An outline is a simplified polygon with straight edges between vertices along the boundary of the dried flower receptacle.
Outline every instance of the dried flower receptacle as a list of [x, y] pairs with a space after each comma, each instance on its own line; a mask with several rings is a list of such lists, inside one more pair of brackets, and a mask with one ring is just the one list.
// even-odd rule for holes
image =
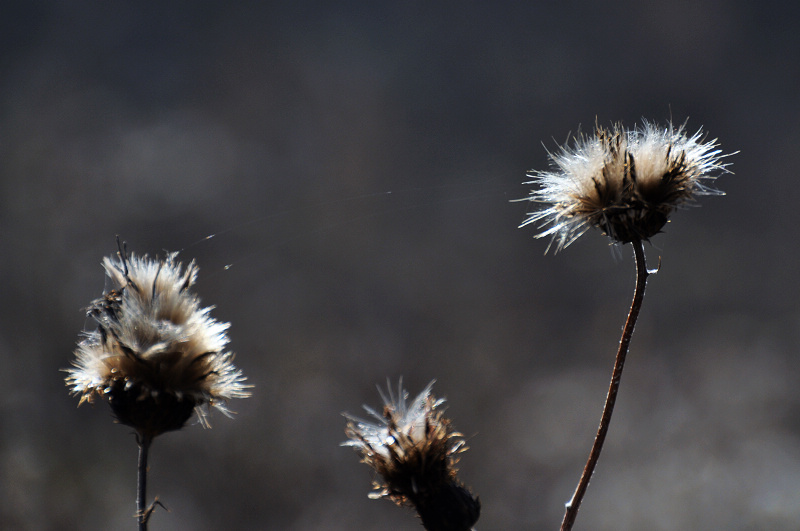
[[445, 400], [434, 398], [431, 393], [432, 382], [408, 405], [408, 394], [399, 383], [397, 397], [389, 387], [388, 397], [381, 392], [384, 403], [382, 415], [369, 407], [363, 406], [379, 422], [369, 422], [347, 415], [348, 421], [346, 433], [349, 439], [344, 445], [354, 447], [362, 455], [362, 460], [377, 472], [381, 479], [375, 481], [376, 491], [370, 494], [370, 498], [387, 498], [402, 506], [411, 506], [415, 508], [426, 529], [430, 531], [468, 531], [479, 518], [480, 503], [458, 479], [456, 465], [460, 454], [467, 449], [461, 434], [452, 430], [450, 422], [439, 408]]
[[577, 135], [572, 148], [566, 145], [550, 155], [553, 170], [528, 173], [538, 187], [526, 200], [550, 205], [530, 215], [521, 225], [537, 224], [543, 230], [537, 237], [551, 236], [557, 251], [568, 246], [590, 228], [599, 228], [616, 242], [646, 241], [662, 229], [675, 209], [693, 200], [699, 194], [723, 194], [705, 183], [716, 178], [716, 174], [728, 171], [715, 139], [705, 143], [701, 130], [689, 137], [682, 126], [677, 128], [670, 124], [662, 129], [645, 120], [643, 127], [626, 130], [618, 123], [607, 129], [597, 124], [594, 136]]
[[77, 347], [74, 367], [68, 370], [67, 383], [80, 398], [80, 403], [100, 398], [108, 401], [118, 421], [135, 428], [140, 435], [150, 438], [182, 427], [195, 410], [204, 422], [204, 406], [214, 406], [227, 413], [225, 403], [230, 399], [250, 396], [244, 375], [232, 364], [233, 354], [226, 351], [228, 325], [210, 317], [210, 308], [201, 308], [198, 299], [190, 290], [196, 279], [198, 269], [193, 261], [185, 269], [175, 259], [177, 254], [170, 254], [162, 261], [127, 254], [121, 251], [117, 256], [104, 258], [103, 265], [112, 285], [110, 290], [91, 304], [87, 312], [98, 324], [97, 330], [87, 333]]

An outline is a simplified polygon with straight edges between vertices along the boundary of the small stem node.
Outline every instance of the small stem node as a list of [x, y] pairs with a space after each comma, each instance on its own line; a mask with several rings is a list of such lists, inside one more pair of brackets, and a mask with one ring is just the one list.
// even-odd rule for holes
[[137, 483], [137, 509], [138, 531], [147, 531], [148, 523], [150, 517], [155, 507], [156, 503], [161, 503], [156, 501], [150, 507], [146, 507], [147, 472], [148, 466], [148, 458], [149, 448], [152, 442], [152, 437], [147, 435], [137, 434], [137, 442], [139, 447]]

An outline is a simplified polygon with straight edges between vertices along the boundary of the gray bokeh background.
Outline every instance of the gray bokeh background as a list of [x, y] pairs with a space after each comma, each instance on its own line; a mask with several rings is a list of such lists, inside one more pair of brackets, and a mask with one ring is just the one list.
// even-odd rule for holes
[[68, 2], [11, 0], [0, 15], [0, 273], [0, 528], [8, 530], [133, 529], [136, 447], [130, 429], [114, 424], [105, 404], [78, 407], [62, 381], [80, 331], [94, 326], [82, 310], [104, 290], [101, 258], [114, 252], [117, 233], [138, 253], [176, 251], [201, 265], [198, 291], [217, 319], [231, 322], [232, 349], [254, 388], [254, 398], [233, 403], [235, 420], [212, 414], [210, 431], [195, 425], [155, 440], [151, 457], [150, 491], [170, 509], [153, 515], [152, 530], [419, 530], [412, 513], [366, 497], [372, 476], [343, 441], [343, 411], [358, 413], [363, 402], [379, 406], [375, 384], [402, 376], [413, 394], [435, 377], [435, 392], [449, 401], [448, 413], [471, 447], [461, 462], [462, 477], [484, 501], [479, 530], [556, 529], [584, 463], [599, 418], [622, 322], [634, 287], [631, 249], [610, 250], [604, 236], [591, 232], [561, 254], [543, 256], [546, 243], [517, 228], [531, 205], [509, 200], [526, 196], [525, 171], [547, 167], [547, 150], [594, 123], [686, 120], [692, 132], [701, 126], [730, 153], [733, 172], [717, 182], [728, 196], [703, 198], [701, 207], [680, 211], [647, 250], [652, 266], [662, 257], [662, 270], [651, 279], [606, 448], [579, 517], [576, 530], [797, 529], [800, 525], [800, 376], [796, 262], [800, 153], [800, 8], [789, 2], [417, 2]]

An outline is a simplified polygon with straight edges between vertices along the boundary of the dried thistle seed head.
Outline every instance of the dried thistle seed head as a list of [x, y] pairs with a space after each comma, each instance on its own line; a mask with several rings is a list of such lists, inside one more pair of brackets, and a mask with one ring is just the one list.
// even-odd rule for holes
[[100, 398], [108, 400], [118, 421], [133, 427], [141, 434], [152, 438], [161, 433], [181, 428], [195, 410], [205, 425], [205, 412], [202, 406], [214, 406], [227, 414], [226, 401], [232, 398], [243, 398], [250, 395], [243, 374], [232, 364], [233, 354], [225, 351], [229, 324], [219, 322], [209, 316], [211, 308], [201, 308], [198, 298], [189, 291], [196, 279], [198, 267], [192, 262], [185, 268], [175, 260], [177, 253], [169, 254], [164, 261], [131, 255], [121, 252], [117, 256], [104, 258], [103, 265], [112, 285], [111, 289], [90, 305], [88, 312], [98, 323], [97, 330], [87, 333], [75, 351], [76, 357], [66, 379], [74, 394], [80, 395], [80, 403]]
[[618, 123], [607, 129], [598, 125], [593, 136], [577, 136], [572, 147], [566, 145], [550, 156], [553, 170], [529, 173], [533, 180], [525, 184], [538, 184], [538, 189], [531, 192], [528, 200], [549, 205], [541, 210], [530, 214], [520, 227], [535, 223], [543, 230], [537, 237], [551, 236], [557, 251], [565, 248], [590, 228], [598, 228], [615, 241], [621, 243], [647, 240], [662, 230], [673, 210], [691, 201], [698, 195], [723, 194], [706, 183], [727, 170], [716, 140], [704, 142], [701, 130], [689, 137], [683, 126], [676, 128], [670, 123], [665, 129], [645, 121], [643, 127], [626, 130]]
[[382, 415], [365, 405], [364, 409], [379, 422], [370, 422], [347, 415], [346, 435], [350, 439], [342, 445], [353, 447], [360, 452], [363, 461], [376, 471], [380, 477], [374, 484], [376, 491], [370, 494], [372, 499], [387, 498], [402, 506], [414, 506], [427, 530], [467, 531], [479, 519], [480, 503], [458, 479], [456, 466], [460, 453], [467, 449], [462, 434], [453, 431], [450, 421], [439, 408], [445, 401], [431, 396], [433, 381], [408, 405], [408, 394], [399, 382], [397, 396], [388, 388], [388, 396], [381, 392], [384, 403]]

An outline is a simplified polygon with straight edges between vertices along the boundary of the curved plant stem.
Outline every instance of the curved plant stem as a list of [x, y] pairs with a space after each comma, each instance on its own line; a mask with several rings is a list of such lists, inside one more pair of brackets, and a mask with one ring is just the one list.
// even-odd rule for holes
[[643, 300], [646, 282], [649, 273], [647, 269], [643, 244], [641, 241], [632, 241], [636, 265], [636, 286], [631, 307], [622, 334], [614, 366], [610, 385], [597, 434], [588, 459], [576, 489], [571, 499], [566, 505], [566, 510], [560, 531], [570, 531], [573, 526], [581, 503], [599, 458], [610, 423], [618, 392], [624, 364], [633, 332]]
[[152, 509], [146, 507], [147, 473], [149, 448], [152, 441], [152, 437], [139, 434], [137, 440], [139, 448], [138, 461], [137, 502], [137, 509], [138, 531], [147, 531], [148, 522]]

